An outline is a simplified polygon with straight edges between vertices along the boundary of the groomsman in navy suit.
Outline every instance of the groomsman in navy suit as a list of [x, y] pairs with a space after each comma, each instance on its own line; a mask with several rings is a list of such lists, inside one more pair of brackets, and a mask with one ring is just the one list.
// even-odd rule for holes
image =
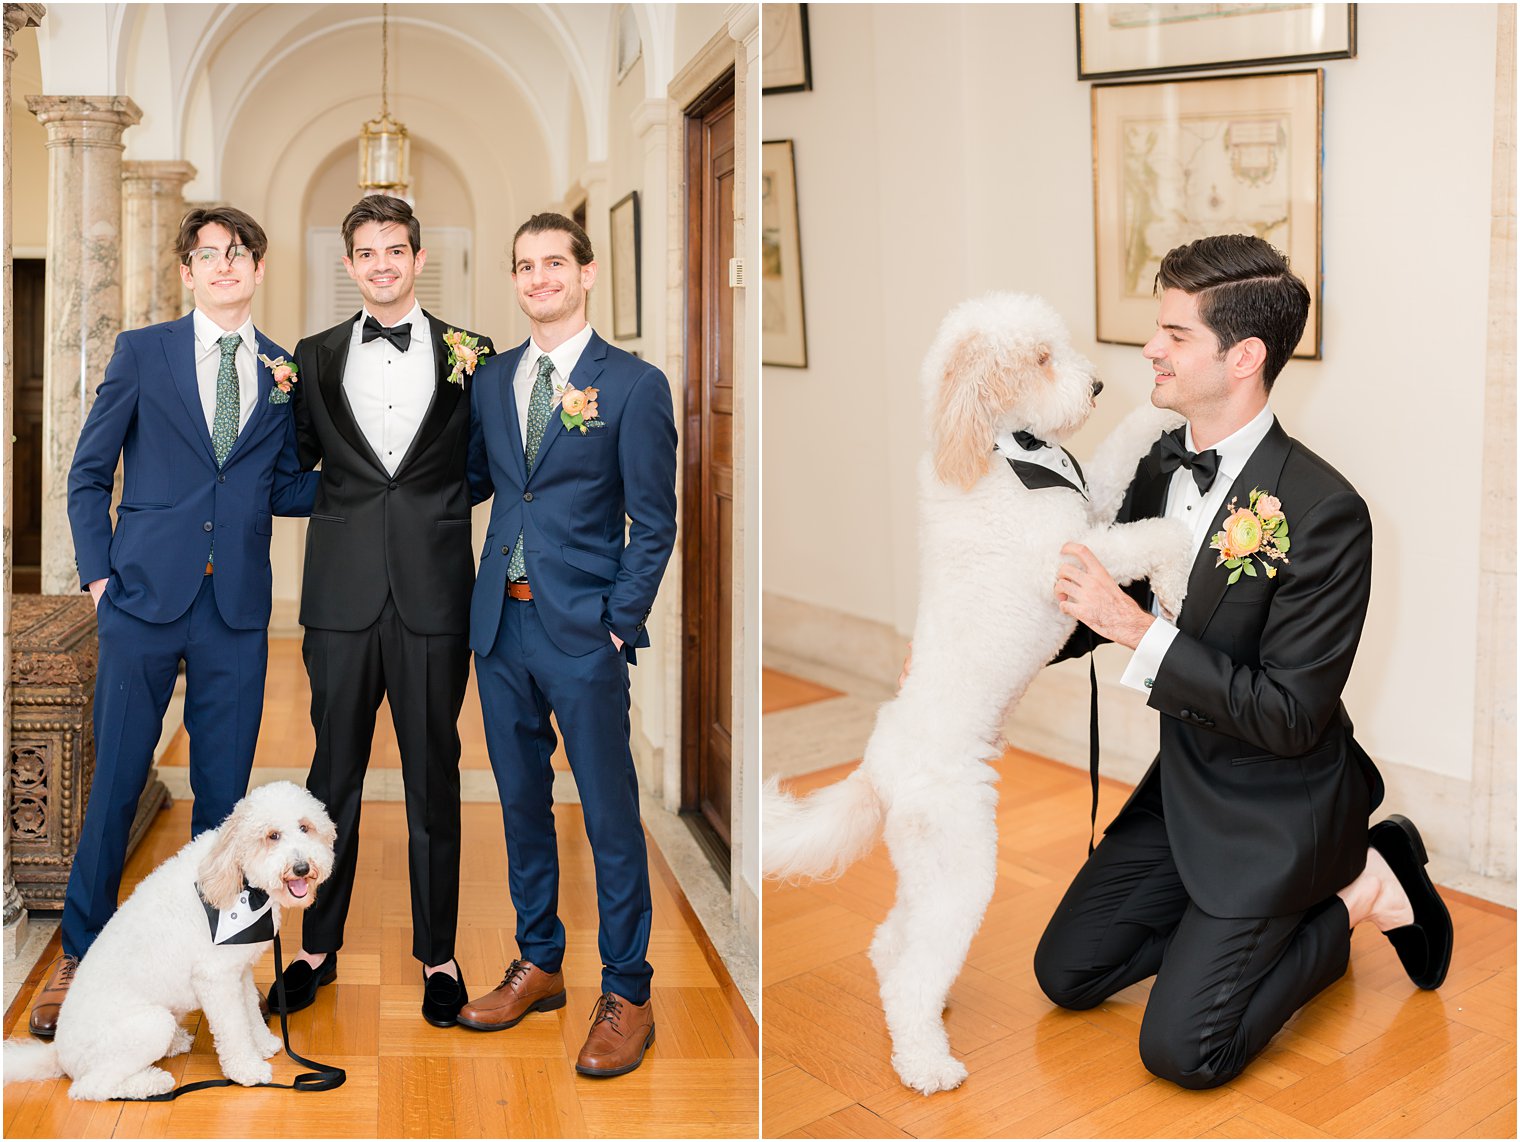
[[647, 953], [651, 920], [649, 876], [629, 734], [629, 666], [649, 639], [645, 625], [676, 537], [676, 437], [670, 384], [660, 370], [606, 343], [586, 322], [587, 296], [598, 270], [583, 228], [559, 214], [538, 214], [522, 225], [513, 241], [513, 282], [532, 331], [529, 341], [480, 365], [472, 391], [474, 449], [484, 448], [495, 502], [472, 600], [470, 631], [490, 757], [502, 803], [519, 953], [495, 991], [464, 1006], [457, 1022], [479, 1030], [506, 1030], [530, 1013], [563, 1007], [565, 930], [557, 914], [558, 866], [552, 803], [553, 711], [576, 782], [595, 863], [602, 987], [576, 1070], [595, 1077], [623, 1074], [637, 1067], [654, 1035]]
[[[97, 609], [99, 657], [94, 713], [95, 772], [64, 904], [61, 957], [35, 1003], [29, 1023], [32, 1033], [49, 1038], [76, 965], [115, 910], [128, 836], [182, 659], [186, 670], [184, 722], [190, 738], [189, 774], [194, 796], [192, 836], [217, 826], [247, 789], [262, 712], [271, 598], [270, 540], [273, 514], [304, 516], [312, 509], [318, 477], [299, 468], [289, 392], [295, 383], [279, 347], [254, 328], [251, 301], [264, 276], [265, 232], [248, 214], [230, 207], [191, 210], [183, 219], [177, 241], [181, 278], [193, 294], [195, 309], [176, 321], [121, 333], [79, 440], [69, 476], [68, 508], [81, 587], [90, 591]], [[123, 466], [123, 493], [112, 529], [110, 505], [118, 460]]]

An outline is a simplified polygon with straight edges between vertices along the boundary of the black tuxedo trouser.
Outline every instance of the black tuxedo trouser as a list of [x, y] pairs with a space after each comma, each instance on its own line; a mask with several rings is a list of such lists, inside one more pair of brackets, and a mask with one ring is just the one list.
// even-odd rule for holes
[[1107, 834], [1072, 883], [1046, 929], [1035, 953], [1035, 975], [1046, 995], [1060, 1007], [1089, 1010], [1128, 985], [1155, 975], [1139, 1036], [1140, 1057], [1150, 1072], [1193, 1090], [1215, 1087], [1235, 1078], [1303, 1004], [1345, 974], [1350, 952], [1349, 914], [1337, 895], [1303, 913], [1271, 918], [1217, 918], [1204, 913], [1187, 896], [1172, 856], [1157, 796], [1146, 811], [1132, 811]]
[[316, 748], [306, 787], [325, 804], [337, 828], [334, 871], [302, 919], [302, 947], [309, 952], [331, 952], [340, 949], [355, 878], [363, 784], [370, 756], [377, 711], [382, 696], [388, 698], [399, 746], [406, 807], [414, 957], [428, 965], [446, 964], [453, 956], [458, 912], [460, 852], [460, 740], [456, 728], [469, 677], [468, 635], [419, 635], [406, 628], [390, 598], [372, 627], [354, 632], [306, 628], [302, 651], [311, 685]]

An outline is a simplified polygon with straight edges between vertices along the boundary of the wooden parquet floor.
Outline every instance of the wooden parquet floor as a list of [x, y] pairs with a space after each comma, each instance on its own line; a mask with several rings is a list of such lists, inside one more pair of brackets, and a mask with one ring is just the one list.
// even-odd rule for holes
[[[347, 1070], [347, 1083], [335, 1091], [303, 1093], [270, 1089], [221, 1088], [194, 1093], [169, 1103], [79, 1103], [67, 1099], [67, 1080], [5, 1087], [5, 1137], [241, 1138], [246, 1137], [750, 1137], [758, 1132], [758, 1028], [652, 840], [650, 850], [654, 912], [650, 955], [657, 1038], [638, 1071], [612, 1079], [589, 1079], [573, 1071], [600, 985], [594, 874], [579, 805], [555, 805], [561, 864], [560, 915], [568, 931], [566, 1009], [530, 1016], [512, 1030], [495, 1033], [429, 1027], [420, 1017], [421, 968], [412, 958], [404, 808], [399, 802], [365, 802], [358, 873], [337, 982], [320, 990], [316, 1005], [289, 1018], [292, 1047], [307, 1058]], [[494, 987], [516, 950], [499, 806], [466, 803], [457, 955], [472, 996]], [[128, 864], [125, 891], [188, 839], [190, 802], [182, 800], [161, 814]], [[209, 1032], [198, 1014], [190, 1017], [196, 1037], [192, 1052], [163, 1064], [182, 1082], [220, 1076]], [[6, 1034], [21, 1033], [44, 962], [6, 1015]], [[288, 912], [281, 939], [288, 959], [299, 946], [300, 915]], [[275, 1081], [289, 1082], [301, 1069], [282, 1054], [274, 1059]], [[302, 716], [303, 710], [269, 707], [264, 725]], [[262, 988], [273, 979], [272, 954], [254, 974]]]
[[[1214, 1137], [1515, 1137], [1516, 1128], [1516, 919], [1514, 911], [1455, 893], [1444, 893], [1456, 925], [1456, 951], [1449, 977], [1439, 992], [1420, 992], [1410, 984], [1385, 938], [1365, 927], [1355, 932], [1348, 974], [1298, 1013], [1239, 1079], [1218, 1091], [1189, 1092], [1149, 1075], [1138, 1058], [1137, 1037], [1150, 982], [1134, 985], [1091, 1012], [1054, 1009], [1032, 978], [1032, 953], [1046, 922], [1085, 856], [1090, 792], [1084, 773], [1011, 749], [1001, 761], [998, 888], [945, 1013], [952, 1048], [971, 1072], [961, 1088], [926, 1098], [900, 1085], [889, 1064], [890, 1046], [866, 949], [895, 894], [895, 876], [882, 845], [833, 883], [798, 887], [767, 882], [764, 892], [762, 1131], [764, 1137]], [[1122, 806], [1128, 787], [1104, 781], [1100, 826]], [[846, 764], [786, 784], [799, 793], [839, 779], [849, 771]]]

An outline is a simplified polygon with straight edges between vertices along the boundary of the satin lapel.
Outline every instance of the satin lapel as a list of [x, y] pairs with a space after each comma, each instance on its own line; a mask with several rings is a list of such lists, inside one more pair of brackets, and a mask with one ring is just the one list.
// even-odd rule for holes
[[355, 421], [342, 386], [353, 325], [352, 320], [334, 328], [324, 342], [319, 345], [317, 357], [318, 376], [317, 381], [328, 413], [339, 433], [357, 453], [383, 472], [384, 468]]
[[269, 404], [269, 394], [273, 387], [272, 373], [259, 357], [264, 356], [275, 357], [276, 346], [255, 329], [256, 380], [258, 388], [258, 394], [246, 424], [242, 427], [223, 465], [230, 463], [252, 441], [262, 434], [273, 411]]
[[[1226, 517], [1229, 503], [1234, 499], [1237, 508], [1246, 504], [1252, 488], [1275, 489], [1279, 487], [1282, 469], [1291, 447], [1291, 441], [1279, 423], [1275, 421], [1230, 488], [1209, 535], [1210, 539]], [[1178, 620], [1178, 629], [1191, 636], [1198, 637], [1210, 621], [1226, 590], [1228, 570], [1217, 566], [1218, 555], [1206, 539], [1195, 559], [1190, 576], [1187, 596]]]
[[[1138, 473], [1135, 493], [1131, 505], [1130, 520], [1134, 520], [1158, 517], [1164, 513], [1170, 478], [1169, 474], [1161, 472], [1158, 451], [1154, 448], [1143, 460]], [[1172, 435], [1179, 435], [1183, 430], [1179, 428]]]
[[439, 434], [452, 416], [464, 390], [464, 384], [449, 382], [448, 349], [442, 337], [448, 327], [424, 310], [423, 315], [430, 327], [435, 363], [435, 386], [429, 407], [407, 452], [397, 470], [398, 476], [416, 456], [421, 455]]
[[[592, 385], [604, 369], [608, 346], [594, 331], [569, 380], [570, 387], [583, 390]], [[534, 470], [539, 470], [543, 466], [547, 453], [556, 441], [565, 434], [565, 429], [557, 407], [551, 410], [549, 421], [535, 461]]]
[[209, 460], [215, 465], [215, 455], [200, 396], [195, 359], [196, 346], [192, 313], [171, 325], [164, 335], [164, 349], [171, 376], [182, 400], [191, 425], [192, 435], [201, 442]]
[[517, 404], [514, 389], [514, 380], [523, 355], [531, 342], [526, 342], [507, 352], [501, 359], [503, 363], [503, 382], [494, 390], [494, 397], [501, 402], [502, 419], [505, 423], [508, 440], [508, 449], [515, 465], [522, 485], [526, 485], [527, 479], [526, 465], [523, 444], [523, 431], [518, 417]]

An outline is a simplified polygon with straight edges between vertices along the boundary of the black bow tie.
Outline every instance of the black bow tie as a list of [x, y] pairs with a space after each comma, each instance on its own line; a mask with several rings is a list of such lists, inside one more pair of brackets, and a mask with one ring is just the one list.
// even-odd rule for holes
[[1024, 451], [1037, 451], [1047, 447], [1046, 443], [1031, 433], [1021, 430], [1012, 433], [1016, 442]]
[[384, 338], [400, 351], [404, 352], [408, 350], [412, 333], [411, 323], [392, 327], [384, 327], [372, 316], [367, 315], [362, 328], [361, 343], [367, 343], [378, 338]]
[[1170, 474], [1180, 466], [1189, 468], [1201, 495], [1207, 493], [1217, 477], [1219, 466], [1219, 456], [1216, 450], [1209, 449], [1196, 453], [1189, 451], [1174, 434], [1166, 433], [1160, 440], [1160, 466], [1163, 473]]

